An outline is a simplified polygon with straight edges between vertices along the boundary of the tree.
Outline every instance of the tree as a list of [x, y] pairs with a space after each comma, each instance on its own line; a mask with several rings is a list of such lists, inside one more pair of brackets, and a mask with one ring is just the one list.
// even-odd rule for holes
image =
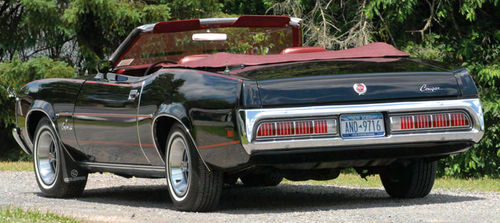
[[367, 16], [364, 10], [367, 4], [367, 0], [361, 0], [351, 1], [339, 4], [331, 0], [327, 1], [323, 0], [305, 0], [301, 1], [295, 0], [276, 1], [267, 11], [277, 14], [284, 14], [304, 19], [303, 20], [304, 44], [305, 45], [312, 46], [319, 45], [329, 49], [343, 49], [365, 45], [372, 41], [371, 38], [374, 28], [372, 23]]
[[143, 24], [167, 20], [170, 18], [170, 7], [166, 4], [161, 3], [148, 5], [140, 1], [125, 1], [111, 0], [107, 1], [97, 0], [73, 0], [70, 7], [65, 9], [63, 20], [70, 33], [74, 35], [80, 49], [81, 62], [83, 62], [82, 67], [93, 72], [98, 61], [104, 59], [111, 54], [126, 36], [136, 27]]

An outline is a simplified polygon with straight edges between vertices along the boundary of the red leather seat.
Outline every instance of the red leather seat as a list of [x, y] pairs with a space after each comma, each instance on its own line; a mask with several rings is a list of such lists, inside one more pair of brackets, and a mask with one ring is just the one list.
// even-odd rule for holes
[[306, 53], [319, 52], [323, 52], [327, 50], [323, 47], [290, 47], [292, 48], [287, 48], [283, 50], [282, 50], [280, 54], [291, 54]]

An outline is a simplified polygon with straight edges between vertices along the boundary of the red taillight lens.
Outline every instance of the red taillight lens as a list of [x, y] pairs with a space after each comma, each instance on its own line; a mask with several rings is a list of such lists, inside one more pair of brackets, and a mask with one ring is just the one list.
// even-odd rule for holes
[[315, 125], [315, 133], [324, 134], [324, 133], [328, 133], [328, 124], [326, 120], [317, 120], [319, 121], [314, 121]]
[[295, 130], [297, 135], [305, 135], [313, 133], [313, 126], [312, 121], [299, 121], [295, 122]]
[[275, 136], [276, 134], [276, 132], [275, 123], [262, 123], [260, 126], [257, 136]]
[[328, 134], [337, 134], [337, 125], [335, 119], [322, 119], [320, 120], [308, 120], [286, 121], [275, 121], [265, 122], [261, 123], [258, 127], [257, 134], [257, 138], [266, 137], [296, 136], [310, 136]]
[[457, 112], [452, 112], [448, 113], [429, 113], [423, 114], [401, 115], [391, 116], [391, 127], [393, 131], [398, 131], [429, 129], [452, 128], [459, 128], [470, 127], [470, 122], [469, 118], [465, 113]]

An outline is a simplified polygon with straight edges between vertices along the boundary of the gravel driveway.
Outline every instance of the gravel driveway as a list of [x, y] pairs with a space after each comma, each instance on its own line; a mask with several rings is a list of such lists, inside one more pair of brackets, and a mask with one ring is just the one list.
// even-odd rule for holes
[[12, 206], [51, 212], [77, 218], [86, 222], [255, 222], [500, 222], [500, 193], [492, 193], [434, 190], [425, 199], [401, 200], [389, 198], [381, 187], [365, 189], [322, 185], [282, 184], [276, 187], [260, 188], [246, 188], [238, 185], [224, 188], [219, 210], [211, 213], [189, 213], [174, 211], [166, 190], [164, 179], [127, 179], [107, 174], [91, 174], [82, 198], [72, 199], [52, 199], [41, 196], [32, 172], [0, 172], [0, 206]]

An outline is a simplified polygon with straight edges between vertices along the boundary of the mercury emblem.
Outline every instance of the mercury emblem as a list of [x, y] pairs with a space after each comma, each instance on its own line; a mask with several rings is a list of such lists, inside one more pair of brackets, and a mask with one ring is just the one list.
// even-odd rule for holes
[[360, 95], [364, 95], [366, 93], [367, 89], [366, 85], [363, 83], [355, 83], [353, 86], [354, 91]]

